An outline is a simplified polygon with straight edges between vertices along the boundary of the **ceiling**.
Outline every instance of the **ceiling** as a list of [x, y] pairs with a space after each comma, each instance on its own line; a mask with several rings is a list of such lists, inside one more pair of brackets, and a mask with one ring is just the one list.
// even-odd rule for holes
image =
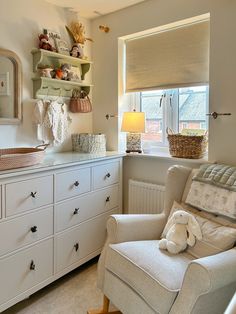
[[62, 7], [67, 8], [78, 13], [81, 17], [84, 17], [90, 19], [113, 12], [138, 3], [145, 1], [146, 0], [46, 0], [46, 1], [51, 3]]

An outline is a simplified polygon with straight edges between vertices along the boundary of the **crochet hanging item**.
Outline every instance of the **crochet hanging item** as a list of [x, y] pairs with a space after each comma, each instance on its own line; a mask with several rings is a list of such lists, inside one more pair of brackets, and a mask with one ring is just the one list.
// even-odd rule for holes
[[53, 144], [56, 145], [62, 144], [68, 136], [69, 130], [69, 125], [71, 122], [71, 120], [68, 114], [66, 104], [60, 104], [55, 101], [54, 101], [49, 104], [43, 123], [45, 127], [51, 128], [53, 137]]
[[44, 143], [52, 143], [53, 141], [53, 136], [51, 128], [48, 128], [48, 127], [44, 125], [44, 121], [47, 111], [49, 104], [50, 106], [50, 101], [45, 101], [40, 99], [35, 103], [33, 117], [33, 121], [36, 125], [37, 131], [37, 138], [38, 140], [43, 142]]

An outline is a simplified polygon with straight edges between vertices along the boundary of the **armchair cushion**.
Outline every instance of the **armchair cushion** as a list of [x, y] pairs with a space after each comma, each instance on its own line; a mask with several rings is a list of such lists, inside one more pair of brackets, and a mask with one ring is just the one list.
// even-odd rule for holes
[[114, 244], [118, 243], [131, 241], [150, 240], [159, 239], [165, 225], [167, 218], [164, 213], [163, 214], [129, 215], [114, 215], [110, 216], [107, 222], [107, 239], [101, 254], [98, 265], [98, 276], [97, 283], [99, 288], [103, 290], [104, 281], [105, 261], [107, 254], [107, 250], [110, 244]]
[[187, 253], [182, 253], [174, 256], [165, 251], [158, 250], [158, 240], [150, 240], [148, 241], [143, 241], [127, 242], [109, 245], [106, 261], [106, 270], [117, 276], [124, 282], [130, 286], [137, 293], [156, 311], [160, 313], [168, 313], [181, 287], [184, 275], [188, 265], [194, 257]]
[[236, 220], [236, 209], [235, 205], [236, 199], [236, 192], [222, 188], [210, 184], [202, 183], [204, 182], [193, 181], [190, 189], [186, 199], [186, 203], [193, 206], [210, 213], [222, 215]]
[[176, 211], [180, 209], [185, 211], [194, 215], [201, 228], [202, 234], [202, 240], [196, 240], [195, 246], [186, 248], [188, 252], [194, 256], [194, 257], [199, 258], [216, 254], [227, 250], [232, 248], [235, 244], [236, 240], [236, 229], [230, 226], [223, 225], [216, 221], [212, 221], [209, 217], [205, 217], [200, 211], [190, 206], [174, 202], [170, 215], [170, 216]]

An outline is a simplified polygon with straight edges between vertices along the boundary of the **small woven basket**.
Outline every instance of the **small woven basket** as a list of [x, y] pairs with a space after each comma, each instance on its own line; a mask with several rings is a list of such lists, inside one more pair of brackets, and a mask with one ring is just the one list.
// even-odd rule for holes
[[78, 134], [73, 134], [71, 135], [72, 141], [72, 149], [77, 152], [84, 153], [96, 154], [97, 153], [105, 153], [106, 151], [106, 138], [105, 134], [93, 134], [82, 133]]
[[190, 135], [174, 134], [172, 130], [168, 128], [167, 129], [167, 136], [169, 143], [169, 147], [170, 155], [173, 157], [192, 159], [198, 159], [203, 157], [206, 151], [207, 147], [207, 135]]
[[40, 145], [35, 148], [14, 148], [0, 149], [0, 170], [5, 170], [31, 166], [38, 164], [42, 162], [44, 157], [46, 147], [49, 146], [46, 144], [44, 145]]

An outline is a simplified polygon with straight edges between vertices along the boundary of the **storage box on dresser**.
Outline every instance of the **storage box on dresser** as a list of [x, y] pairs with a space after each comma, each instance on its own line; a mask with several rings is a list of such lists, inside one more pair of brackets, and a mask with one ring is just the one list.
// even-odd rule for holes
[[91, 161], [80, 163], [75, 163], [71, 166], [66, 164], [61, 166], [35, 169], [31, 168], [7, 174], [0, 173], [0, 292], [0, 313], [4, 310], [23, 299], [99, 254], [104, 244], [106, 233], [106, 221], [109, 215], [121, 212], [121, 188], [122, 157], [104, 158], [100, 161]]

